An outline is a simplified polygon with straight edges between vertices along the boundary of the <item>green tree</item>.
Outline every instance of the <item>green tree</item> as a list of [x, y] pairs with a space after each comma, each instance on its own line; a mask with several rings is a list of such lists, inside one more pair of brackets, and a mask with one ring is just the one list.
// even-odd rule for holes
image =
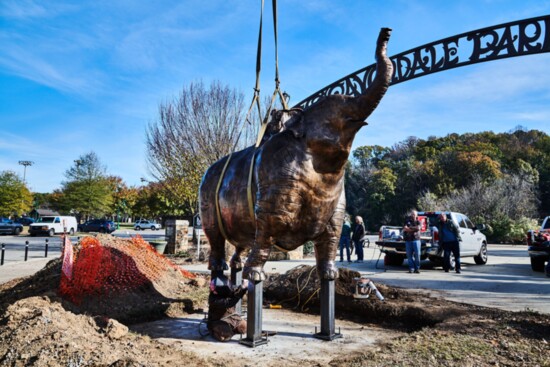
[[32, 206], [32, 195], [21, 178], [15, 173], [11, 171], [2, 171], [0, 174], [0, 215], [3, 216], [20, 215], [29, 211]]
[[95, 217], [100, 217], [113, 212], [113, 187], [106, 174], [106, 169], [101, 163], [98, 157], [94, 152], [90, 152], [79, 157], [75, 162], [74, 166], [68, 169], [65, 174], [67, 181], [62, 182], [62, 188], [58, 191], [57, 208], [66, 213], [75, 213], [84, 218]]

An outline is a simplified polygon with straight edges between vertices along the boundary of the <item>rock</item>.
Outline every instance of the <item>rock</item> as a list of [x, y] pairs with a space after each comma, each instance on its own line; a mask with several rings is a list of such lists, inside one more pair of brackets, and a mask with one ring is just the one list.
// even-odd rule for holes
[[119, 339], [126, 335], [128, 332], [128, 327], [127, 327], [116, 320], [110, 318], [105, 329], [105, 334], [108, 338], [113, 339]]

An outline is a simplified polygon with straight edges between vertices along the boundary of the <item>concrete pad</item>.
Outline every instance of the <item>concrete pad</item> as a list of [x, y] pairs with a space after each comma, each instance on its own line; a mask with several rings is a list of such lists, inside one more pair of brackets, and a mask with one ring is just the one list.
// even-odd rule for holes
[[[239, 343], [239, 335], [235, 335], [230, 341], [223, 343], [217, 341], [210, 336], [202, 337], [199, 332], [199, 325], [203, 316], [198, 314], [191, 315], [185, 318], [168, 319], [130, 326], [132, 331], [147, 335], [161, 342], [182, 350], [192, 350], [199, 355], [211, 357], [228, 357], [238, 358], [244, 363], [258, 365], [259, 361], [272, 363], [267, 365], [279, 366], [306, 359], [324, 365], [337, 356], [360, 350], [377, 342], [402, 335], [398, 332], [359, 324], [343, 320], [336, 320], [336, 331], [340, 330], [343, 337], [332, 341], [325, 341], [313, 337], [316, 325], [319, 329], [320, 321], [320, 316], [297, 313], [283, 309], [263, 309], [263, 329], [278, 332], [273, 336], [269, 337], [267, 344], [251, 348]], [[201, 330], [206, 331], [205, 324]]]

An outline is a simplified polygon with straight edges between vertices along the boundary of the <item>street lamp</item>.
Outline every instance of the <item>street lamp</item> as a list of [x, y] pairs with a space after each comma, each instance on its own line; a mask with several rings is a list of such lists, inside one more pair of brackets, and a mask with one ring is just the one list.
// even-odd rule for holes
[[33, 161], [23, 160], [22, 160], [18, 162], [19, 164], [24, 166], [24, 180], [23, 180], [26, 184], [26, 170], [28, 166], [32, 166], [34, 163]]

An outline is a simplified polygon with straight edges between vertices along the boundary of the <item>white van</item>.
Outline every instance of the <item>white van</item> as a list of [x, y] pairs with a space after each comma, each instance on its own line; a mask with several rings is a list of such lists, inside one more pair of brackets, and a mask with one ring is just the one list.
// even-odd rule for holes
[[75, 217], [71, 216], [44, 216], [34, 223], [30, 225], [29, 230], [29, 235], [34, 236], [37, 234], [46, 234], [50, 236], [57, 234], [68, 233], [69, 235], [73, 235], [77, 229], [77, 221]]

